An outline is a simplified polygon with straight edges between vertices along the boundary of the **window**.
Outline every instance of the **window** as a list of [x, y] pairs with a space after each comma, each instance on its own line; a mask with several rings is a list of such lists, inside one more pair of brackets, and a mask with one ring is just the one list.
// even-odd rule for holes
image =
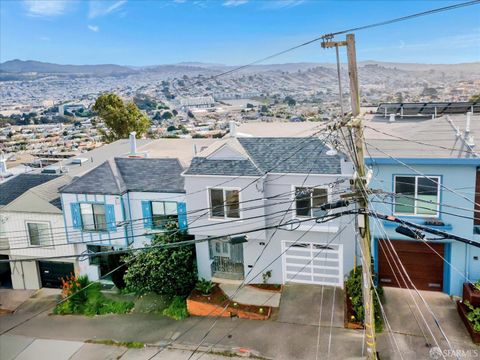
[[215, 189], [209, 189], [210, 197], [210, 204], [211, 208], [210, 213], [212, 218], [240, 218], [239, 199], [239, 190]]
[[50, 227], [48, 223], [27, 223], [27, 228], [29, 237], [30, 245], [34, 246], [51, 245], [52, 243], [52, 235], [50, 231]]
[[439, 190], [440, 177], [408, 176], [395, 176], [395, 194], [396, 194], [394, 210], [397, 214], [429, 216], [435, 216], [438, 214]]
[[104, 204], [93, 204], [81, 203], [80, 208], [82, 221], [82, 225], [84, 230], [93, 231], [106, 231], [107, 229], [106, 219], [105, 212], [105, 208]]
[[295, 208], [297, 217], [313, 217], [320, 216], [324, 213], [320, 208], [320, 206], [328, 202], [328, 189], [316, 188], [297, 187], [295, 190]]
[[211, 252], [213, 256], [224, 257], [229, 257], [230, 255], [230, 245], [227, 238], [224, 239], [226, 240], [211, 240], [210, 242]]
[[163, 229], [167, 223], [172, 222], [178, 223], [177, 202], [167, 202], [155, 201], [151, 202], [152, 212], [152, 224], [154, 228]]

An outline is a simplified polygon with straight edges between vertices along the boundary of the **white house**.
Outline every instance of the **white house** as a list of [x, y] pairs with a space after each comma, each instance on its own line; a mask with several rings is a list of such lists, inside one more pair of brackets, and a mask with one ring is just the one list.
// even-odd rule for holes
[[[248, 283], [260, 283], [265, 280], [270, 283], [294, 282], [343, 286], [344, 276], [353, 268], [355, 251], [355, 237], [350, 215], [321, 224], [311, 219], [326, 214], [319, 206], [338, 200], [341, 192], [349, 189], [349, 180], [352, 175], [352, 167], [343, 154], [337, 154], [325, 143], [317, 137], [232, 137], [213, 144], [193, 159], [191, 165], [184, 173], [189, 225], [189, 233], [195, 235], [196, 239], [207, 239], [196, 244], [198, 271], [200, 277], [220, 282], [244, 280]], [[246, 234], [247, 242], [239, 244], [231, 244], [229, 234]], [[273, 227], [288, 221], [289, 225], [277, 229]]]
[[[64, 211], [65, 225], [68, 243], [80, 243], [86, 246], [86, 250], [90, 253], [130, 247], [142, 247], [149, 244], [153, 234], [164, 231], [165, 225], [170, 222], [177, 222], [179, 229], [186, 229], [187, 225], [183, 179], [181, 175], [184, 169], [177, 158], [126, 158], [116, 158], [107, 161], [61, 189], [61, 195]], [[102, 257], [86, 257], [80, 264], [81, 273], [87, 273], [90, 279], [95, 280], [112, 270], [107, 263], [102, 261]], [[90, 265], [97, 265], [93, 272]]]

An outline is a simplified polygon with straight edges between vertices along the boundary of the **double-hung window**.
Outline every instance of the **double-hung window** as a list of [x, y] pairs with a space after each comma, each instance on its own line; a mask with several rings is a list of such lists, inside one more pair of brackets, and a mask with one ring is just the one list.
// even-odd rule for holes
[[50, 229], [50, 225], [47, 223], [39, 223], [27, 222], [27, 227], [30, 245], [33, 246], [38, 246], [51, 245], [53, 241], [52, 240], [52, 234]]
[[105, 210], [105, 204], [99, 204], [81, 203], [80, 208], [83, 230], [92, 231], [106, 231], [107, 229]]
[[165, 228], [166, 224], [171, 223], [178, 223], [177, 202], [151, 201], [152, 215], [152, 224], [154, 228], [162, 229]]
[[240, 218], [239, 197], [239, 190], [223, 189], [213, 188], [209, 189], [210, 207], [210, 216], [213, 218], [221, 218], [225, 219], [230, 218]]
[[328, 202], [328, 190], [323, 188], [296, 187], [295, 190], [295, 212], [297, 217], [310, 217], [321, 216], [324, 212], [320, 208], [320, 206]]
[[417, 216], [428, 216], [433, 217], [438, 215], [439, 205], [439, 191], [440, 177], [436, 176], [395, 176], [394, 181], [395, 202], [394, 211], [397, 214]]

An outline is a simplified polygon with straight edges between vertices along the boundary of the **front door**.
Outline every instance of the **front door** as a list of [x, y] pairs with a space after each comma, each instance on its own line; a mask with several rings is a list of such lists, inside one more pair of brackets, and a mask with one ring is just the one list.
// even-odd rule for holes
[[212, 276], [218, 278], [238, 280], [242, 280], [244, 277], [243, 252], [243, 244], [236, 244], [234, 245], [230, 244], [228, 238], [224, 240], [213, 240], [209, 241], [210, 255], [212, 262], [211, 264]]

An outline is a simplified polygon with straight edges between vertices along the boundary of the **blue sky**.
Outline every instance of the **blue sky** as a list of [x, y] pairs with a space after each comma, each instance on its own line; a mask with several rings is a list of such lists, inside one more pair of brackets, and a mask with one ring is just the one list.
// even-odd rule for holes
[[[37, 0], [0, 0], [0, 61], [15, 59], [45, 61], [66, 64], [90, 64], [111, 63], [137, 66], [195, 61], [236, 65], [251, 61], [308, 40], [322, 34], [453, 4], [456, 1], [337, 1], [303, 0], [164, 0], [154, 1], [132, 0], [111, 1]], [[476, 5], [356, 33], [358, 60], [374, 60], [398, 62], [451, 63], [480, 61], [480, 5]], [[303, 62], [334, 62], [334, 52], [322, 50], [317, 43], [269, 61], [268, 63]]]

